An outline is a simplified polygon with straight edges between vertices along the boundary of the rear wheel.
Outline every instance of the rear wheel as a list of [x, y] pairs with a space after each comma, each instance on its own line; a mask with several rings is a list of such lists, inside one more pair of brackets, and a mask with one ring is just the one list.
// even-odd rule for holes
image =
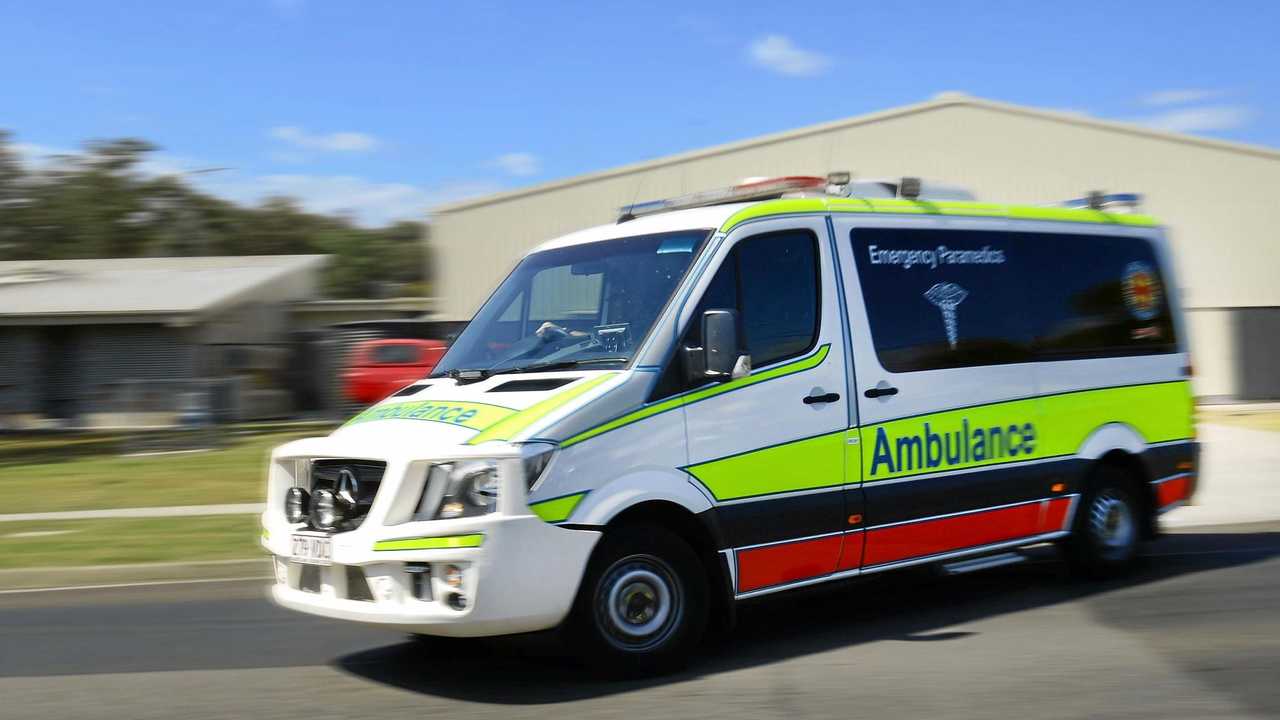
[[708, 591], [705, 571], [693, 550], [683, 540], [661, 527], [635, 526], [609, 530], [595, 551], [576, 600], [570, 625], [572, 643], [594, 666], [614, 674], [646, 674], [666, 672], [682, 667], [701, 637], [706, 624]]
[[1129, 473], [1118, 467], [1104, 464], [1098, 468], [1093, 480], [1081, 500], [1081, 505], [1076, 515], [1072, 536], [1067, 545], [1070, 558], [1077, 568], [1093, 576], [1114, 576], [1130, 569], [1137, 560], [1142, 533], [1142, 507], [1135, 490], [1135, 483]]

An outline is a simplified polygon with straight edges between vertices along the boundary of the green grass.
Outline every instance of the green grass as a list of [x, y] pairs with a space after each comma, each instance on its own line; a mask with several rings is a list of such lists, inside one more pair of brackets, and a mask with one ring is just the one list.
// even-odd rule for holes
[[18, 513], [182, 505], [261, 502], [265, 491], [265, 472], [271, 449], [292, 439], [325, 434], [326, 428], [294, 429], [254, 433], [246, 431], [228, 436], [225, 446], [211, 451], [132, 457], [117, 454], [130, 445], [118, 436], [52, 437], [9, 439], [0, 440], [0, 489], [8, 500], [0, 513]]
[[1219, 407], [1212, 409], [1200, 409], [1197, 414], [1197, 421], [1202, 422], [1235, 426], [1276, 432], [1280, 432], [1280, 411], [1251, 411], [1247, 409], [1232, 410], [1225, 407]]
[[256, 515], [216, 516], [0, 523], [0, 569], [102, 565], [133, 563], [242, 559], [262, 556], [259, 521]]

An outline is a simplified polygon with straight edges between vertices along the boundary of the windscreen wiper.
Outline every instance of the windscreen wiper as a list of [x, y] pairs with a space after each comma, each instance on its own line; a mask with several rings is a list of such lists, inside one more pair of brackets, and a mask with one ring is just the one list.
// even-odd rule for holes
[[487, 373], [486, 377], [501, 374], [510, 374], [540, 372], [570, 369], [583, 365], [614, 363], [627, 363], [629, 358], [622, 357], [608, 357], [606, 358], [588, 358], [541, 363], [484, 371]]
[[569, 369], [583, 365], [614, 363], [626, 363], [630, 359], [625, 357], [607, 357], [605, 358], [589, 358], [541, 363], [496, 369], [483, 369], [465, 368], [451, 369], [444, 374], [450, 378], [463, 383], [479, 382], [495, 375], [540, 372]]

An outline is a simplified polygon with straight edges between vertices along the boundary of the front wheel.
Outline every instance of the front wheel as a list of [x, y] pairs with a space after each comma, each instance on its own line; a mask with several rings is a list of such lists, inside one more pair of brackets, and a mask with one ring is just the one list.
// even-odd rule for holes
[[671, 671], [684, 665], [706, 627], [708, 589], [705, 570], [692, 549], [677, 536], [660, 527], [622, 527], [607, 533], [594, 553], [578, 595], [570, 622], [571, 640], [594, 666], [614, 674], [650, 674]]
[[1131, 568], [1136, 563], [1141, 537], [1141, 507], [1134, 493], [1134, 484], [1128, 474], [1115, 466], [1102, 466], [1098, 470], [1087, 492], [1083, 495], [1074, 525], [1073, 533], [1067, 545], [1070, 558], [1075, 566], [1090, 575], [1105, 577], [1117, 575]]

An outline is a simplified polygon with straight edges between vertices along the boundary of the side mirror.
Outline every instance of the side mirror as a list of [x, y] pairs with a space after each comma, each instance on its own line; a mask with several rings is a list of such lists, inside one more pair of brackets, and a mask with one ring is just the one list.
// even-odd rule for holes
[[712, 309], [704, 312], [701, 321], [703, 345], [699, 348], [684, 348], [689, 382], [700, 382], [710, 379], [722, 381], [746, 376], [750, 371], [750, 357], [739, 353], [737, 314], [735, 310], [723, 309]]

